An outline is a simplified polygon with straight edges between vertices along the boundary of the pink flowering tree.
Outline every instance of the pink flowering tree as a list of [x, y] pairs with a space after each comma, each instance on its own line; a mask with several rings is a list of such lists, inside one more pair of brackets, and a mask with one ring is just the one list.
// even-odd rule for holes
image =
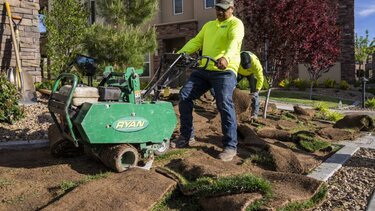
[[339, 54], [339, 28], [336, 22], [337, 14], [337, 2], [332, 2], [327, 0], [237, 0], [237, 14], [245, 24], [245, 32], [244, 45], [246, 49], [253, 51], [260, 55], [264, 52], [264, 45], [266, 38], [269, 42], [268, 61], [275, 71], [275, 77], [279, 78], [288, 77], [294, 71], [297, 64], [301, 63], [305, 64], [309, 72], [311, 80], [316, 80], [334, 64]]

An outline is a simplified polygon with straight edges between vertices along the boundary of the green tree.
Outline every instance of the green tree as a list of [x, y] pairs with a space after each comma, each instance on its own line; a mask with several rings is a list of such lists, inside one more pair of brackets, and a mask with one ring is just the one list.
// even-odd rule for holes
[[369, 58], [374, 52], [375, 54], [375, 38], [373, 38], [372, 42], [369, 38], [369, 33], [367, 29], [364, 36], [366, 37], [355, 35], [355, 59], [356, 61], [359, 65], [359, 70], [362, 70], [362, 66]]
[[141, 67], [143, 63], [145, 54], [156, 49], [156, 35], [154, 27], [146, 27], [145, 22], [149, 20], [155, 15], [157, 8], [157, 0], [139, 0], [135, 1], [131, 0], [97, 0], [98, 10], [98, 14], [103, 20], [92, 25], [85, 40], [85, 46], [89, 54], [97, 59], [97, 62], [102, 65], [110, 64], [116, 67], [123, 68], [130, 66]]
[[88, 14], [85, 7], [83, 6], [75, 0], [53, 0], [51, 11], [45, 11], [45, 23], [47, 30], [47, 55], [51, 62], [50, 69], [51, 73], [55, 76], [64, 71], [71, 71], [66, 68], [76, 58], [77, 54], [82, 53], [82, 43], [85, 38], [85, 33], [88, 26]]

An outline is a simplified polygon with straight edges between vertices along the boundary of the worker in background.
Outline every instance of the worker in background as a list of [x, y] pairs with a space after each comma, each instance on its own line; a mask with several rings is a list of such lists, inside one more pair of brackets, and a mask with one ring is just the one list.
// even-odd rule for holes
[[239, 82], [244, 78], [246, 77], [249, 82], [250, 86], [250, 95], [252, 95], [251, 106], [252, 109], [251, 114], [251, 118], [253, 119], [257, 119], [259, 111], [259, 91], [261, 90], [264, 81], [263, 70], [262, 66], [257, 56], [251, 52], [249, 51], [242, 51], [241, 54], [241, 64], [238, 73], [237, 81]]
[[[195, 141], [194, 137], [193, 118], [192, 114], [193, 110], [193, 100], [197, 99], [211, 88], [215, 90], [216, 104], [220, 114], [223, 136], [222, 141], [223, 147], [223, 151], [219, 154], [219, 158], [224, 161], [231, 161], [237, 152], [237, 126], [235, 110], [232, 98], [235, 87], [237, 83], [237, 71], [240, 65], [240, 51], [244, 34], [244, 26], [241, 20], [233, 16], [234, 6], [233, 0], [217, 0], [215, 6], [217, 19], [206, 23], [197, 35], [192, 39], [181, 49], [176, 53], [184, 53], [191, 54], [201, 49], [203, 56], [208, 56], [216, 60], [217, 64], [211, 61], [205, 70], [201, 69], [193, 71], [188, 80], [180, 92], [179, 113], [180, 111], [180, 136], [171, 142], [171, 148], [181, 148], [187, 146]], [[205, 59], [201, 62], [205, 64]]]

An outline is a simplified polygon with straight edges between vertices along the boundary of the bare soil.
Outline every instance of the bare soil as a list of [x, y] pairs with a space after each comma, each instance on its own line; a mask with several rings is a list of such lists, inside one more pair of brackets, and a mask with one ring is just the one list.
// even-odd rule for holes
[[[274, 110], [270, 115], [273, 119], [266, 119], [250, 120], [250, 114], [249, 101], [236, 101], [238, 120], [239, 145], [238, 154], [233, 161], [224, 163], [216, 158], [221, 150], [221, 130], [220, 117], [211, 98], [206, 96], [195, 102], [194, 122], [197, 144], [189, 148], [187, 152], [172, 159], [156, 162], [154, 166], [164, 166], [174, 170], [192, 181], [202, 176], [217, 177], [223, 177], [249, 173], [262, 177], [270, 181], [275, 195], [266, 208], [279, 208], [290, 202], [305, 200], [311, 198], [321, 186], [319, 182], [304, 175], [316, 167], [324, 160], [334, 152], [329, 149], [312, 153], [302, 150], [292, 138], [284, 138], [294, 133], [300, 128], [317, 133], [323, 129], [332, 125], [315, 120], [297, 119], [287, 119], [282, 111]], [[20, 151], [6, 150], [0, 150], [0, 210], [105, 210], [109, 209], [118, 210], [148, 210], [168, 192], [175, 188], [176, 182], [152, 170], [148, 171], [138, 169], [134, 169], [121, 173], [110, 173], [104, 178], [95, 178], [87, 181], [87, 176], [94, 176], [109, 171], [104, 165], [83, 155], [69, 158], [55, 158], [51, 156], [48, 149], [36, 149]], [[260, 198], [259, 194], [244, 194], [230, 195], [223, 198], [206, 200], [201, 206], [208, 210], [217, 209], [218, 201], [224, 200], [241, 210]], [[63, 186], [70, 183], [78, 184], [65, 190]], [[269, 128], [268, 136], [264, 138], [264, 128]], [[175, 109], [178, 116], [178, 105]], [[178, 136], [177, 129], [174, 136]], [[352, 132], [355, 136], [358, 131]], [[327, 140], [332, 141], [328, 135]]]

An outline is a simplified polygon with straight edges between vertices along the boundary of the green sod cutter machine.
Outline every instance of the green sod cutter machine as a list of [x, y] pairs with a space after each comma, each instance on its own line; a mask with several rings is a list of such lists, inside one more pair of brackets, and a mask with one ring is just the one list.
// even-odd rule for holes
[[[131, 67], [122, 72], [117, 72], [111, 66], [105, 67], [104, 76], [98, 87], [78, 85], [78, 78], [75, 74], [64, 73], [57, 77], [48, 102], [48, 108], [54, 122], [48, 132], [51, 153], [55, 156], [62, 156], [80, 152], [84, 152], [100, 160], [108, 167], [118, 172], [124, 171], [131, 167], [136, 166], [139, 160], [162, 154], [169, 150], [170, 140], [177, 123], [176, 116], [172, 103], [158, 100], [162, 90], [188, 68], [196, 67], [200, 60], [181, 54], [166, 54], [162, 57], [158, 71], [142, 95], [140, 88], [140, 82], [139, 75], [143, 73], [143, 69], [135, 69]], [[87, 62], [83, 66], [85, 71], [92, 74], [92, 60], [86, 58]], [[80, 57], [80, 63], [86, 59]], [[152, 100], [144, 100], [149, 98]]]

